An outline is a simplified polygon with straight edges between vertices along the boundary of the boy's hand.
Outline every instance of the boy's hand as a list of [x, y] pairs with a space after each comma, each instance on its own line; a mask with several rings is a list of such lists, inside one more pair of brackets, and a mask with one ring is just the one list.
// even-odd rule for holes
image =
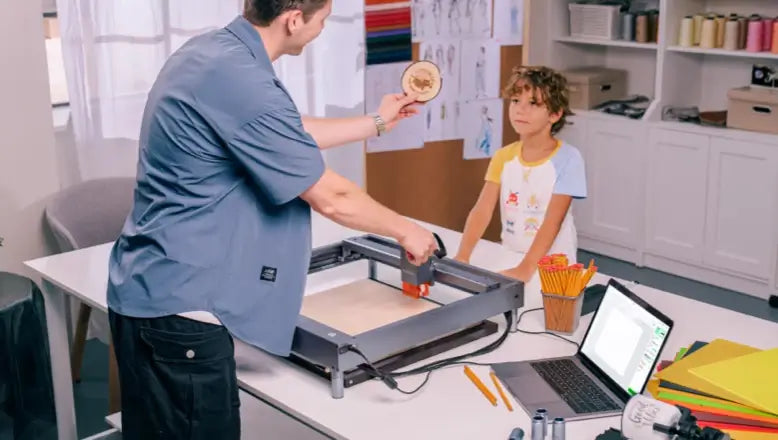
[[529, 282], [529, 281], [535, 273], [536, 267], [532, 265], [523, 262], [516, 267], [500, 272], [502, 275], [517, 279], [525, 283]]

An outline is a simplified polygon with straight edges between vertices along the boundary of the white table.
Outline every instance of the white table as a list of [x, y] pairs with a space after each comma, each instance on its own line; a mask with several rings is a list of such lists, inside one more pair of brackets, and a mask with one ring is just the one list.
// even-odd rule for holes
[[[481, 439], [505, 439], [514, 427], [521, 427], [529, 434], [529, 418], [511, 398], [514, 412], [507, 411], [503, 405], [492, 407], [464, 375], [461, 366], [436, 371], [422, 391], [410, 396], [390, 390], [380, 381], [367, 382], [345, 390], [344, 399], [332, 399], [328, 382], [288, 362], [236, 341], [239, 385], [242, 389], [288, 413], [299, 420], [334, 438], [343, 439], [396, 439], [400, 438]], [[106, 285], [110, 244], [98, 246], [30, 261], [25, 263], [40, 275], [45, 297], [59, 438], [63, 440], [76, 439], [76, 432], [68, 344], [66, 337], [64, 295], [71, 295], [99, 310], [106, 311]], [[697, 339], [708, 340], [721, 337], [761, 348], [772, 348], [778, 324], [706, 304], [647, 287], [624, 282], [637, 294], [675, 320], [675, 327], [663, 353], [663, 359]], [[497, 351], [472, 360], [483, 362], [513, 361], [571, 354], [576, 350], [573, 345], [550, 336], [513, 333]], [[353, 263], [348, 266], [325, 271], [309, 277], [307, 295], [367, 276], [367, 264]], [[494, 243], [481, 241], [473, 255], [472, 264], [493, 270], [500, 270], [517, 263], [519, 257]], [[568, 439], [592, 439], [610, 427], [620, 427], [619, 417], [567, 423]], [[362, 233], [340, 227], [314, 214], [314, 247], [328, 244]], [[538, 281], [533, 280], [525, 286], [525, 308], [541, 306]], [[459, 244], [460, 233], [428, 225], [441, 236], [452, 255]], [[542, 330], [542, 312], [530, 312], [522, 318], [520, 328], [528, 330]], [[470, 351], [496, 339], [496, 334], [425, 361]], [[402, 389], [416, 388], [423, 376], [399, 379]], [[399, 279], [399, 270], [379, 270], [382, 278], [391, 281]], [[590, 319], [590, 315], [583, 319], [573, 339], [580, 341]], [[488, 367], [471, 367], [489, 385]], [[606, 283], [609, 277], [599, 274], [593, 283]]]

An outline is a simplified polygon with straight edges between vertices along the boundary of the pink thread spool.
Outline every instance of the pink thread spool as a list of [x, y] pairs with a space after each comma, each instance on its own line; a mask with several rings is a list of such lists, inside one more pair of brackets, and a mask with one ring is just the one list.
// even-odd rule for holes
[[773, 26], [775, 22], [772, 18], [765, 18], [763, 21], [763, 46], [762, 51], [771, 51], [772, 44], [773, 38]]
[[749, 52], [761, 52], [763, 47], [763, 20], [759, 17], [752, 17], [748, 23], [748, 31], [746, 49]]
[[771, 52], [777, 54], [778, 54], [778, 17], [777, 17], [772, 26], [772, 47]]

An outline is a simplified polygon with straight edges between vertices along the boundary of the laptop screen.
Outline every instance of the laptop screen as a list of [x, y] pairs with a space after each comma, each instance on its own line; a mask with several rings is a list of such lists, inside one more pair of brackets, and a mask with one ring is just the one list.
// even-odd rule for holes
[[624, 391], [630, 395], [641, 393], [647, 381], [668, 336], [672, 322], [621, 286], [612, 281], [607, 288], [581, 347], [581, 353], [585, 356]]

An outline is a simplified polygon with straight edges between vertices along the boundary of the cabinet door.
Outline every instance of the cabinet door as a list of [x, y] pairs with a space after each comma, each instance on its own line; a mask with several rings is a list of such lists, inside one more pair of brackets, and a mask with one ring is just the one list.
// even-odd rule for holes
[[576, 228], [579, 234], [588, 235], [591, 230], [592, 217], [591, 210], [592, 191], [591, 190], [591, 175], [590, 168], [587, 166], [589, 162], [588, 157], [587, 132], [587, 120], [583, 117], [573, 117], [569, 119], [571, 124], [566, 126], [558, 135], [558, 138], [568, 143], [580, 151], [585, 162], [588, 196], [586, 199], [577, 199], [573, 201], [572, 207]]
[[647, 184], [646, 247], [647, 251], [662, 256], [691, 263], [702, 264], [704, 247], [704, 229], [707, 198], [708, 153], [710, 140], [708, 136], [658, 129], [652, 129], [649, 136], [648, 175]]
[[587, 235], [598, 240], [632, 249], [636, 249], [642, 236], [640, 222], [643, 212], [644, 163], [643, 158], [647, 145], [645, 125], [631, 120], [613, 117], [606, 119], [592, 118], [589, 122], [589, 129], [587, 135], [587, 164], [589, 179], [591, 222]]
[[709, 175], [708, 209], [705, 233], [705, 245], [704, 262], [709, 265], [767, 280], [771, 272], [775, 248], [775, 230], [777, 226], [778, 210], [775, 203], [778, 190], [778, 146], [713, 137], [711, 141], [711, 155]]

